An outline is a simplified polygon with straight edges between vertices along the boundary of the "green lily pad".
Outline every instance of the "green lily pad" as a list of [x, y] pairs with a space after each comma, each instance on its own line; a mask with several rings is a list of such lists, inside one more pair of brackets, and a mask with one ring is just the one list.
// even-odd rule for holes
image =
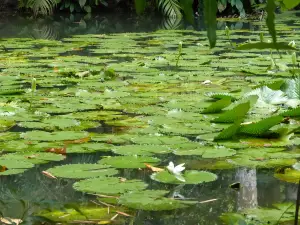
[[169, 191], [161, 190], [145, 190], [143, 191], [127, 193], [123, 194], [119, 199], [119, 203], [126, 206], [130, 208], [151, 211], [173, 210], [175, 209], [188, 207], [196, 203], [197, 202], [189, 201], [182, 201], [164, 197], [168, 192]]
[[103, 177], [112, 176], [117, 174], [118, 172], [117, 170], [113, 168], [109, 168], [109, 166], [107, 166], [96, 164], [67, 164], [69, 165], [64, 165], [51, 168], [46, 171], [48, 172], [55, 176], [63, 178], [67, 178], [80, 179], [84, 178]]
[[47, 141], [57, 141], [74, 140], [81, 139], [89, 136], [87, 132], [73, 131], [59, 131], [55, 132], [35, 131], [28, 131], [28, 132], [21, 134], [21, 137], [27, 140]]
[[160, 162], [160, 159], [152, 157], [140, 156], [115, 156], [113, 157], [110, 156], [103, 158], [97, 163], [104, 165], [109, 165], [116, 168], [146, 168], [145, 163], [149, 164], [154, 165]]
[[209, 172], [203, 171], [190, 170], [186, 170], [182, 175], [182, 176], [185, 180], [185, 182], [183, 182], [177, 179], [175, 175], [172, 174], [167, 171], [158, 172], [151, 175], [151, 179], [152, 179], [159, 182], [171, 184], [196, 184], [209, 182], [213, 181], [217, 179], [217, 175], [214, 174]]
[[112, 150], [114, 153], [122, 155], [144, 155], [163, 154], [171, 153], [172, 151], [173, 150], [169, 147], [165, 145], [126, 145], [122, 146], [115, 146]]
[[108, 194], [113, 194], [111, 195], [117, 194], [115, 195], [133, 191], [137, 191], [145, 189], [147, 186], [147, 184], [140, 180], [129, 180], [123, 181], [118, 178], [113, 177], [107, 178], [95, 178], [84, 180], [74, 183], [73, 187], [74, 187], [75, 190], [89, 193]]

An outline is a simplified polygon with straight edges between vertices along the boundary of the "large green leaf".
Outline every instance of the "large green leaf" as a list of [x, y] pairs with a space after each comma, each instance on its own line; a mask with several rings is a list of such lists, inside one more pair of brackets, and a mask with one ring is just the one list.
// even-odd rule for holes
[[223, 123], [233, 123], [237, 121], [239, 121], [244, 118], [248, 111], [249, 111], [250, 107], [250, 101], [249, 101], [245, 103], [243, 103], [238, 105], [234, 108], [225, 112], [218, 117], [212, 120], [212, 122]]
[[287, 9], [292, 9], [296, 7], [296, 6], [300, 4], [300, 0], [282, 0], [284, 4]]
[[222, 111], [222, 109], [223, 109], [231, 104], [231, 98], [229, 97], [225, 97], [211, 104], [208, 108], [204, 109], [201, 113], [207, 114], [210, 113], [217, 113]]
[[183, 9], [184, 13], [184, 15], [186, 19], [189, 23], [194, 24], [194, 19], [193, 2], [195, 1], [191, 0], [180, 0], [180, 4], [182, 9]]
[[266, 6], [267, 15], [266, 22], [270, 35], [271, 34], [274, 46], [276, 47], [274, 48], [278, 48], [277, 39], [277, 35], [275, 27], [275, 13], [276, 7], [275, 0], [268, 0]]
[[209, 41], [210, 46], [211, 48], [215, 47], [217, 38], [216, 32], [217, 24], [216, 18], [217, 10], [217, 1], [215, 0], [204, 0], [204, 17], [207, 30], [207, 34]]
[[237, 134], [240, 128], [240, 124], [241, 122], [237, 121], [239, 122], [236, 122], [232, 125], [228, 127], [218, 134], [214, 139], [214, 141], [222, 140], [226, 140], [231, 139]]
[[241, 126], [239, 131], [242, 133], [259, 136], [260, 135], [264, 134], [266, 132], [272, 127], [278, 124], [283, 121], [283, 117], [281, 116], [274, 116], [267, 118], [255, 123], [250, 124]]

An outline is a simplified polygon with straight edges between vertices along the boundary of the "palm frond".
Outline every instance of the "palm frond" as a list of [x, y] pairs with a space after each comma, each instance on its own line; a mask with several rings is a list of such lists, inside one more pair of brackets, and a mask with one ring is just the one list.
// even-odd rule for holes
[[28, 0], [27, 5], [27, 7], [32, 9], [35, 15], [40, 14], [44, 15], [48, 15], [52, 13], [53, 9], [54, 8], [56, 4], [56, 0]]
[[179, 4], [178, 0], [157, 0], [158, 8], [162, 11], [165, 16], [172, 17], [182, 17], [181, 8]]

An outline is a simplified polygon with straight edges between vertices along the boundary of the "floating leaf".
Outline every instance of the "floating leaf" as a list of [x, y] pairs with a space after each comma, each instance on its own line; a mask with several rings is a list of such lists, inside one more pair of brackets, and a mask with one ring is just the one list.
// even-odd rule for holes
[[21, 137], [28, 140], [47, 141], [58, 141], [75, 140], [87, 137], [89, 133], [85, 132], [75, 131], [61, 131], [55, 132], [35, 131], [29, 131], [27, 132], [22, 134]]
[[144, 155], [163, 154], [171, 153], [172, 151], [172, 149], [165, 145], [126, 145], [122, 146], [116, 146], [112, 148], [112, 151], [118, 154], [125, 155]]
[[116, 156], [112, 157], [108, 156], [108, 157], [103, 158], [97, 163], [104, 165], [108, 165], [112, 166], [116, 168], [144, 168], [146, 167], [145, 163], [152, 163], [156, 164], [161, 161], [158, 158], [142, 156]]
[[217, 179], [217, 175], [214, 174], [209, 172], [203, 171], [190, 170], [186, 170], [182, 175], [185, 180], [185, 182], [183, 182], [177, 179], [175, 175], [172, 174], [167, 171], [164, 171], [152, 174], [151, 177], [153, 180], [164, 183], [173, 184], [196, 184], [214, 181], [215, 180]]
[[80, 179], [84, 178], [101, 177], [111, 176], [117, 174], [118, 172], [117, 170], [113, 168], [109, 168], [108, 166], [97, 164], [67, 164], [69, 165], [64, 165], [51, 168], [46, 171], [47, 172], [57, 177], [68, 178]]
[[145, 190], [143, 191], [127, 193], [126, 193], [119, 198], [119, 203], [126, 206], [126, 207], [143, 210], [150, 211], [175, 210], [173, 209], [184, 208], [190, 206], [196, 203], [197, 202], [189, 201], [182, 201], [164, 197], [168, 192], [169, 191], [161, 190]]
[[236, 49], [237, 50], [242, 50], [259, 49], [272, 49], [289, 50], [297, 50], [293, 47], [288, 45], [287, 43], [277, 42], [277, 44], [271, 43], [261, 42], [257, 42], [255, 43], [248, 43], [239, 45]]
[[147, 186], [147, 184], [139, 180], [126, 180], [125, 182], [121, 182], [118, 178], [112, 177], [108, 178], [96, 178], [84, 180], [77, 182], [73, 185], [74, 189], [84, 192], [90, 193], [109, 194], [107, 195], [113, 194], [120, 194], [132, 191], [136, 191], [145, 189]]

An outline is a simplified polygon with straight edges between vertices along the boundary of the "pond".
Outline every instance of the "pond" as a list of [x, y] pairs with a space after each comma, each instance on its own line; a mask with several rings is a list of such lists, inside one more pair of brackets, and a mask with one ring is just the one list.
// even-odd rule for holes
[[[0, 221], [5, 224], [151, 224], [155, 225], [180, 224], [293, 224], [300, 166], [297, 161], [300, 156], [300, 73], [296, 50], [277, 51], [265, 49], [237, 50], [235, 46], [247, 42], [271, 41], [264, 21], [228, 20], [218, 19], [218, 46], [210, 50], [201, 16], [193, 27], [178, 19], [148, 18], [133, 18], [104, 16], [88, 17], [78, 16], [37, 19], [15, 18], [0, 24], [0, 204]], [[298, 47], [300, 28], [299, 18], [296, 13], [287, 12], [277, 16], [276, 23], [279, 41]]]

